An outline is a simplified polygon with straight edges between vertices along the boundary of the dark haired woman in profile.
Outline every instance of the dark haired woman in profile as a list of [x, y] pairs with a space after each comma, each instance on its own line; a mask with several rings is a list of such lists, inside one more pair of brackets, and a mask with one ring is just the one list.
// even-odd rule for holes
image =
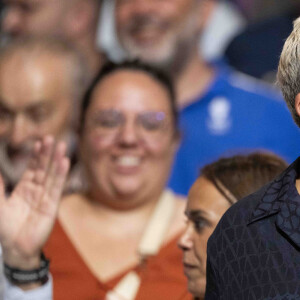
[[187, 226], [179, 241], [179, 245], [183, 252], [184, 272], [188, 279], [188, 290], [199, 300], [204, 299], [206, 280], [206, 256], [207, 240], [214, 230], [220, 219], [227, 209], [239, 200], [255, 191], [273, 179], [286, 168], [286, 164], [283, 160], [273, 154], [254, 153], [249, 155], [241, 156], [240, 155], [221, 159], [204, 167], [201, 174], [192, 187], [189, 193], [187, 207], [186, 206]]

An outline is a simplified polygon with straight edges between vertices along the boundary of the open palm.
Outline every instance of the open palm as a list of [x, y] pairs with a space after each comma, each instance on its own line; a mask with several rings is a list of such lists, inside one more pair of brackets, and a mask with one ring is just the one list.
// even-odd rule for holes
[[49, 236], [53, 227], [57, 213], [59, 202], [68, 171], [69, 167], [69, 161], [66, 155], [66, 146], [62, 143], [55, 145], [52, 137], [45, 137], [41, 142], [37, 142], [34, 149], [34, 155], [20, 181], [10, 196], [7, 199], [4, 194], [4, 187], [2, 177], [0, 181], [0, 240], [3, 250], [3, 257], [6, 264], [17, 267], [30, 268], [35, 266], [30, 264], [30, 259], [39, 257], [42, 248]]

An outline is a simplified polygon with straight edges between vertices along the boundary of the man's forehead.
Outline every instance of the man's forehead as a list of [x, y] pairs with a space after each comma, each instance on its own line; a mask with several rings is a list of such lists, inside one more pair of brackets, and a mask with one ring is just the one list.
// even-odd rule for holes
[[35, 73], [39, 76], [46, 77], [50, 77], [50, 76], [54, 70], [58, 72], [58, 76], [62, 75], [69, 76], [63, 70], [67, 69], [68, 64], [64, 57], [50, 52], [44, 51], [44, 52], [33, 49], [31, 52], [29, 47], [28, 49], [24, 48], [24, 49], [21, 48], [7, 54], [0, 58], [0, 74], [3, 75], [11, 74], [22, 75], [28, 78], [32, 77], [30, 73]]
[[58, 89], [55, 89], [55, 84], [49, 85], [43, 85], [34, 87], [34, 84], [30, 87], [25, 89], [22, 87], [18, 90], [17, 88], [8, 90], [4, 89], [4, 88], [0, 90], [0, 108], [5, 109], [12, 112], [16, 112], [29, 111], [35, 109], [44, 107], [48, 109], [51, 107], [59, 107], [63, 102], [68, 101], [72, 99], [69, 93], [66, 88], [59, 87], [58, 81], [56, 85]]
[[8, 110], [13, 112], [24, 111], [30, 110], [42, 107], [49, 107], [53, 101], [50, 99], [44, 98], [46, 99], [40, 98], [42, 99], [35, 98], [37, 99], [33, 98], [20, 99], [21, 101], [14, 102], [4, 98], [0, 92], [0, 110]]
[[16, 105], [25, 106], [33, 104], [37, 102], [49, 100], [51, 102], [57, 98], [65, 97], [69, 97], [70, 91], [69, 79], [65, 77], [68, 75], [60, 68], [56, 68], [54, 64], [49, 67], [49, 66], [37, 62], [35, 63], [30, 63], [26, 66], [20, 66], [16, 70], [17, 64], [5, 67], [0, 67], [0, 97], [2, 98], [1, 102], [5, 101], [7, 106], [11, 105], [16, 106]]

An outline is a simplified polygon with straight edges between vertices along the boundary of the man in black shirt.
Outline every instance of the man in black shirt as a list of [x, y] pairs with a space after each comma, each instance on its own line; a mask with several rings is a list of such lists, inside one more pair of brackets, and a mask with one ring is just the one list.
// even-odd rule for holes
[[[243, 199], [229, 209], [222, 218], [208, 243], [206, 299], [238, 300], [249, 299], [300, 299], [300, 194], [300, 157], [276, 179], [257, 192]], [[295, 22], [293, 31], [287, 40], [281, 55], [278, 71], [278, 81], [288, 106], [296, 123], [300, 128], [300, 17]]]

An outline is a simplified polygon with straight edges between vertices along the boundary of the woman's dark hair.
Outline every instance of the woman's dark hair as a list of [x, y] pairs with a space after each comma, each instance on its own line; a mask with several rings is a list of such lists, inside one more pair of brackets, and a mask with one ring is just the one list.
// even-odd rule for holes
[[206, 165], [202, 170], [200, 175], [204, 177], [214, 184], [214, 185], [227, 200], [232, 204], [244, 197], [254, 192], [272, 180], [283, 171], [287, 167], [287, 163], [282, 159], [274, 154], [268, 153], [260, 153], [256, 152], [249, 155], [238, 155], [228, 158], [223, 158], [213, 163]]
[[152, 66], [143, 63], [137, 60], [131, 61], [125, 61], [121, 63], [114, 63], [109, 61], [103, 65], [99, 72], [94, 78], [92, 82], [84, 94], [82, 103], [81, 112], [80, 125], [81, 123], [81, 130], [85, 121], [85, 117], [88, 106], [89, 107], [93, 93], [96, 87], [104, 78], [113, 73], [122, 70], [131, 70], [144, 72], [150, 76], [163, 86], [166, 90], [169, 96], [171, 111], [173, 116], [174, 124], [175, 131], [177, 131], [178, 118], [178, 114], [176, 104], [176, 100], [174, 88], [173, 84], [170, 78], [161, 70]]

